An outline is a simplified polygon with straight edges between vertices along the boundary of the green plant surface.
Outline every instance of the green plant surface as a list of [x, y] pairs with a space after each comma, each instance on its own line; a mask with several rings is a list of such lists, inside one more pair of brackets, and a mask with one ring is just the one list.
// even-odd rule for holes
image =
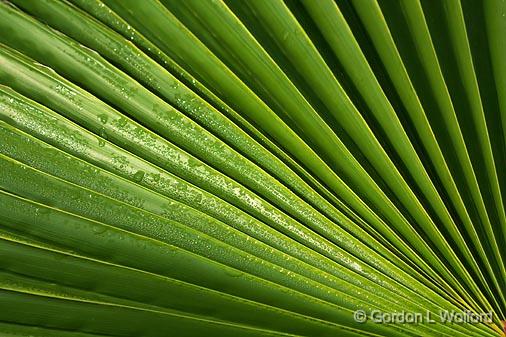
[[[501, 0], [392, 0], [254, 0], [0, 0], [0, 295], [0, 335], [29, 337], [157, 336], [351, 336], [415, 337], [420, 336], [506, 336], [506, 139], [504, 37], [506, 33], [506, 8]], [[436, 319], [445, 313], [490, 315], [491, 321], [451, 322]], [[391, 321], [376, 321], [374, 314], [400, 314]], [[421, 315], [418, 322], [396, 321], [407, 314]]]

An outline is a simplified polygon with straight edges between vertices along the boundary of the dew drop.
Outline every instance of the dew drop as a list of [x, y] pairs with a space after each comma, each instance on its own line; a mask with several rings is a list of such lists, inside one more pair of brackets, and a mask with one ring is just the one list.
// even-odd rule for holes
[[102, 124], [103, 122], [103, 124], [107, 123], [108, 119], [108, 116], [106, 114], [103, 114], [99, 115], [99, 118]]
[[139, 182], [141, 182], [144, 177], [145, 173], [145, 172], [140, 170], [136, 172], [133, 176], [134, 181]]

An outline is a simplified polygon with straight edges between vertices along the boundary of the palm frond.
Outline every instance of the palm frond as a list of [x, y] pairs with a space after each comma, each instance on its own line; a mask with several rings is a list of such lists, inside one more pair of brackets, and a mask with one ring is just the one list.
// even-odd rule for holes
[[506, 172], [505, 52], [502, 38], [506, 32], [506, 9], [503, 1], [446, 0], [442, 1], [238, 0], [12, 0], [0, 2], [0, 288], [0, 330], [4, 336], [400, 336], [504, 336], [506, 308]]

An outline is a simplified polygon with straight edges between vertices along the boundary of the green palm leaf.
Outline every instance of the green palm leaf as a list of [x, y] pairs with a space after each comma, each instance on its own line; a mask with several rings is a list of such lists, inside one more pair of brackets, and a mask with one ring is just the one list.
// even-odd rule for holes
[[0, 333], [4, 336], [495, 336], [504, 335], [506, 308], [506, 238], [505, 187], [506, 140], [503, 43], [506, 10], [500, 0], [391, 1], [291, 0], [188, 0], [11, 0], [0, 3], [0, 276]]

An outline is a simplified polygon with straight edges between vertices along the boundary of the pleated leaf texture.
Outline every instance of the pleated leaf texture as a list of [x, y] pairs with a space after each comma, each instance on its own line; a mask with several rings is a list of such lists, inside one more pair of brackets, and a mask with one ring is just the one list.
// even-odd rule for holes
[[506, 2], [497, 0], [62, 0], [0, 0], [0, 336], [71, 337], [114, 336], [150, 337], [305, 336], [316, 337], [505, 336], [506, 294]]

